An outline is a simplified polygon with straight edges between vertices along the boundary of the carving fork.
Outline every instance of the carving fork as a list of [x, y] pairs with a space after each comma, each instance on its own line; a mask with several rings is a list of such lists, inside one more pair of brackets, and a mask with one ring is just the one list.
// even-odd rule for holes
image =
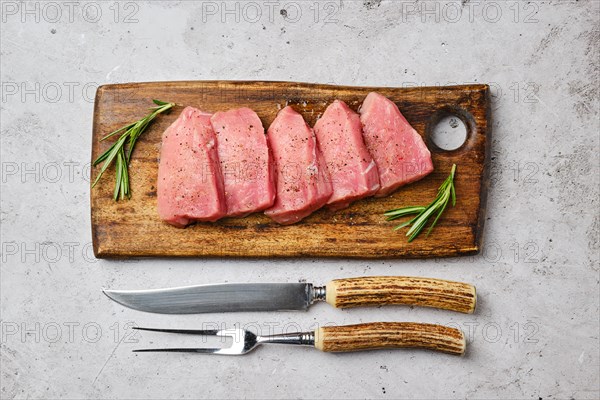
[[158, 329], [137, 327], [133, 329], [139, 330], [232, 338], [233, 342], [230, 347], [216, 348], [166, 348], [133, 350], [137, 352], [191, 352], [207, 354], [232, 355], [242, 355], [251, 351], [260, 345], [268, 343], [313, 346], [319, 350], [326, 352], [343, 352], [389, 348], [423, 348], [458, 355], [464, 354], [466, 344], [465, 339], [461, 331], [457, 329], [440, 325], [408, 322], [377, 322], [353, 325], [320, 327], [313, 332], [294, 333], [260, 336], [243, 329], [204, 330]]

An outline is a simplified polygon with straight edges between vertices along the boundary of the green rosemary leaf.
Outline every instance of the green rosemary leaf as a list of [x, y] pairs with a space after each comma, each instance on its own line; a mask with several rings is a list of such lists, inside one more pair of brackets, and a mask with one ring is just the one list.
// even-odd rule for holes
[[430, 216], [435, 212], [436, 208], [436, 203], [434, 203], [424, 211], [418, 218], [406, 234], [406, 236], [409, 236], [409, 242], [417, 236], [426, 224]]
[[405, 207], [397, 209], [389, 210], [384, 213], [384, 215], [389, 216], [393, 216], [399, 214], [411, 213], [413, 209], [414, 210], [418, 210], [416, 211], [418, 212], [422, 211], [425, 207], [421, 206], [407, 206], [409, 207]]
[[128, 177], [127, 179], [128, 173], [127, 164], [124, 151], [122, 147], [119, 156], [121, 167], [121, 176], [120, 195], [120, 199], [125, 199], [126, 195], [128, 197], [129, 192], [128, 181]]
[[414, 206], [410, 207], [407, 207], [399, 209], [393, 210], [388, 211], [383, 214], [388, 217], [385, 220], [389, 221], [397, 219], [407, 215], [416, 214], [417, 214], [425, 210], [425, 207], [419, 206]]
[[123, 161], [121, 156], [122, 152], [123, 151], [119, 150], [116, 157], [116, 181], [113, 196], [114, 201], [118, 200], [119, 193], [122, 191], [122, 165]]
[[409, 220], [393, 228], [394, 231], [399, 230], [405, 227], [410, 225], [410, 224], [414, 222], [415, 219], [414, 218], [411, 220]]
[[118, 143], [114, 143], [109, 149], [94, 161], [92, 165], [95, 166], [97, 165], [106, 159], [110, 154], [113, 149], [117, 144]]
[[433, 222], [430, 226], [426, 234], [426, 236], [429, 236], [430, 233], [436, 224], [438, 220], [444, 211], [448, 203], [445, 201], [442, 206]]
[[103, 141], [125, 130], [127, 130], [131, 128], [131, 127], [135, 125], [135, 123], [133, 123], [128, 125], [127, 125], [120, 128], [112, 132], [100, 139], [100, 141]]
[[123, 175], [124, 189], [125, 187], [124, 193], [129, 199], [130, 197], [130, 191], [129, 176], [128, 167], [126, 163], [123, 168]]
[[427, 206], [417, 206], [405, 207], [385, 212], [386, 220], [390, 221], [408, 215], [418, 213], [415, 217], [393, 228], [393, 230], [398, 230], [408, 226], [411, 226], [406, 234], [408, 238], [408, 242], [412, 242], [422, 231], [428, 223], [430, 218], [435, 215], [435, 217], [426, 234], [428, 236], [437, 223], [439, 219], [447, 207], [448, 203], [451, 201], [454, 207], [456, 203], [456, 196], [454, 184], [454, 180], [456, 168], [456, 164], [453, 164], [450, 174], [444, 181], [439, 188], [435, 199]]
[[103, 137], [100, 142], [121, 133], [116, 142], [93, 162], [93, 166], [103, 163], [102, 167], [92, 185], [92, 188], [94, 188], [108, 167], [114, 163], [115, 165], [116, 180], [113, 195], [115, 201], [121, 199], [130, 198], [129, 162], [137, 141], [151, 123], [159, 114], [167, 112], [175, 106], [175, 103], [170, 103], [157, 100], [152, 100], [158, 107], [152, 107], [150, 113], [143, 118], [114, 131]]
[[115, 158], [121, 146], [123, 145], [125, 137], [123, 135], [116, 143], [107, 150], [104, 163], [97, 177], [91, 187], [94, 188], [103, 174], [111, 164]]

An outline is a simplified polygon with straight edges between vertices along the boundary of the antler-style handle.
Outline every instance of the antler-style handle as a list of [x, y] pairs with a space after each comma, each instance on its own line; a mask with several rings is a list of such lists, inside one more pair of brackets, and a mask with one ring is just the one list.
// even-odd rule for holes
[[375, 277], [364, 277], [333, 280], [326, 285], [326, 302], [337, 308], [345, 308], [367, 306], [396, 305], [403, 304], [438, 308], [465, 313], [473, 313], [476, 305], [476, 288], [469, 284], [430, 278], [394, 276], [379, 276]]
[[465, 339], [461, 331], [457, 329], [439, 325], [405, 322], [378, 322], [353, 325], [324, 327], [318, 328], [315, 332], [315, 348], [325, 352], [343, 352], [387, 348], [424, 348], [459, 355], [464, 354], [466, 344]]

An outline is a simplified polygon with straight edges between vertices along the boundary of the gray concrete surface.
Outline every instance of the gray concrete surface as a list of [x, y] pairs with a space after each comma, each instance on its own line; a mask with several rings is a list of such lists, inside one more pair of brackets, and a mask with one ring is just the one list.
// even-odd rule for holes
[[[1, 399], [272, 398], [599, 398], [599, 101], [599, 1], [352, 1], [308, 2], [252, 2], [166, 1], [88, 2], [2, 2], [1, 49], [1, 128], [2, 188], [1, 197]], [[94, 92], [98, 84], [185, 79], [284, 80], [355, 85], [408, 86], [479, 82], [492, 84], [494, 96], [494, 133], [492, 151], [492, 177], [483, 254], [456, 259], [363, 261], [333, 260], [165, 260], [100, 261], [92, 258], [89, 213], [89, 160]], [[127, 310], [102, 296], [100, 287], [141, 288], [213, 282], [296, 281], [323, 283], [331, 279], [369, 274], [423, 275], [473, 282], [478, 288], [480, 303], [476, 314], [468, 316], [426, 309], [390, 308], [336, 311], [321, 303], [307, 313], [158, 316]], [[243, 358], [131, 353], [133, 347], [194, 343], [188, 339], [131, 332], [130, 325], [196, 327], [239, 324], [261, 332], [378, 320], [409, 320], [459, 325], [469, 337], [468, 354], [461, 358], [419, 351], [382, 351], [340, 355], [323, 354], [305, 348], [265, 347]]]

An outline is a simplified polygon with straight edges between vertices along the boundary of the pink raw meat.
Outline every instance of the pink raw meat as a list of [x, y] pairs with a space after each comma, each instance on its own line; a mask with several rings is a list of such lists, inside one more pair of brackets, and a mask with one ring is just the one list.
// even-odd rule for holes
[[184, 227], [193, 221], [209, 221], [213, 222], [226, 215], [226, 206], [223, 188], [223, 181], [219, 165], [215, 135], [210, 122], [210, 115], [192, 107], [186, 107], [178, 118], [163, 134], [157, 186], [158, 212], [161, 219], [168, 223], [178, 227]]
[[216, 112], [210, 120], [217, 137], [219, 158], [223, 177], [227, 210], [227, 216], [246, 216], [251, 213], [263, 210], [273, 205], [275, 198], [274, 174], [270, 165], [270, 156], [263, 125], [255, 112], [248, 108], [241, 108], [222, 112]]
[[268, 141], [273, 154], [273, 159], [277, 176], [277, 194], [274, 206], [264, 212], [265, 214], [280, 224], [290, 224], [298, 222], [326, 204], [333, 192], [332, 186], [324, 159], [318, 147], [313, 130], [307, 125], [302, 116], [289, 106], [280, 111], [268, 130]]
[[395, 103], [380, 94], [372, 92], [365, 99], [359, 111], [362, 124], [364, 137], [367, 148], [377, 164], [381, 187], [375, 196], [382, 197], [387, 195], [402, 186], [421, 179], [433, 171], [433, 166], [430, 153], [420, 135], [414, 130], [401, 113]]
[[333, 186], [333, 194], [327, 203], [331, 209], [336, 210], [345, 208], [355, 201], [373, 195], [380, 189], [379, 178], [377, 167], [367, 149], [363, 140], [362, 126], [359, 115], [352, 110], [342, 101], [335, 100], [326, 110], [323, 115], [317, 122], [314, 128], [318, 143], [326, 162]]

